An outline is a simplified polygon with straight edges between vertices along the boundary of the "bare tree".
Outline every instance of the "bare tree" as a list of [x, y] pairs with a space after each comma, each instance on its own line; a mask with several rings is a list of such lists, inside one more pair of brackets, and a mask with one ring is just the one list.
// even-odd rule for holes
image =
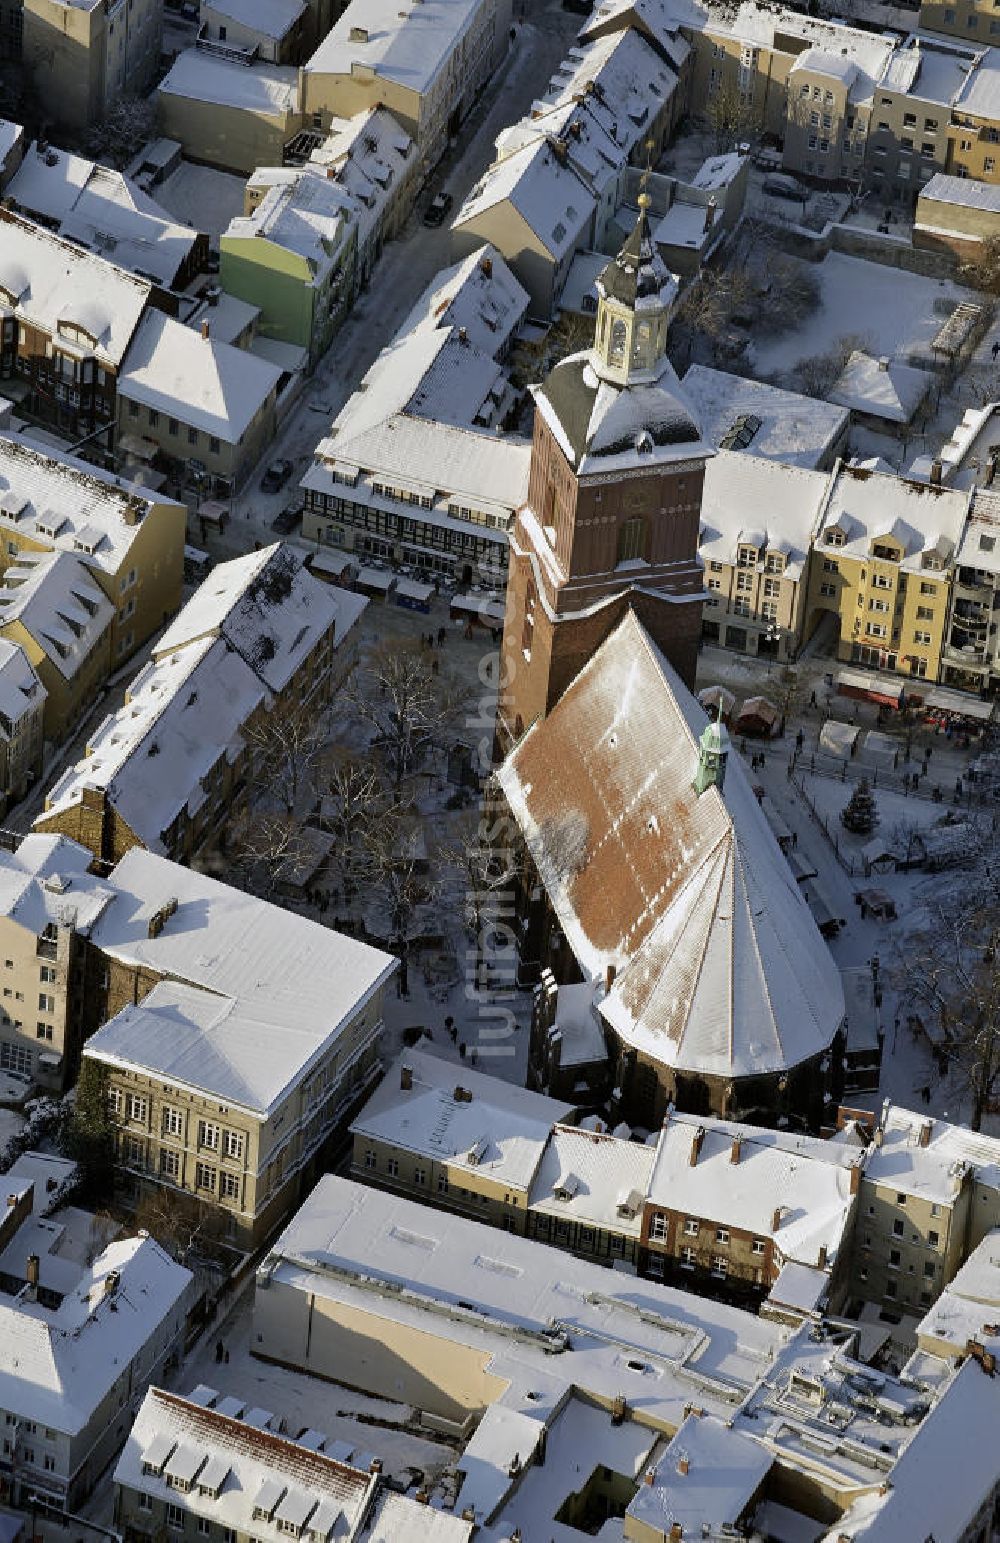
[[749, 277], [744, 268], [737, 266], [704, 269], [683, 293], [677, 307], [675, 330], [684, 336], [686, 361], [690, 362], [696, 341], [700, 338], [708, 342], [714, 354], [730, 329], [735, 313], [749, 304], [753, 291]]
[[516, 915], [518, 884], [524, 867], [524, 850], [521, 845], [501, 847], [497, 844], [488, 818], [474, 814], [463, 818], [440, 848], [439, 855], [442, 872], [450, 879], [456, 905], [473, 937], [477, 976], [484, 987], [488, 960], [508, 952], [509, 935]]
[[758, 109], [738, 88], [737, 81], [724, 81], [711, 96], [705, 110], [704, 117], [714, 134], [716, 151], [720, 153], [732, 150], [741, 142], [755, 139], [762, 130], [762, 118]]
[[399, 812], [399, 801], [385, 786], [377, 770], [371, 762], [348, 755], [335, 755], [325, 764], [324, 824], [334, 834], [336, 861], [343, 885], [345, 901], [350, 904], [360, 883], [371, 870], [373, 844], [377, 850], [379, 833], [386, 820], [393, 820]]
[[983, 239], [979, 252], [974, 260], [962, 265], [960, 272], [964, 281], [974, 287], [994, 295], [1000, 295], [1000, 237], [993, 235]]
[[100, 124], [93, 129], [88, 140], [88, 149], [93, 156], [106, 158], [117, 168], [124, 167], [154, 134], [156, 129], [156, 109], [154, 100], [132, 95], [124, 95], [118, 99]]
[[192, 1197], [164, 1185], [154, 1184], [146, 1187], [136, 1208], [135, 1219], [137, 1227], [146, 1230], [174, 1259], [183, 1264], [188, 1260], [196, 1243], [210, 1232], [211, 1218], [208, 1209]]
[[402, 996], [408, 993], [408, 957], [414, 922], [419, 908], [431, 904], [441, 887], [431, 872], [427, 854], [424, 849], [420, 824], [398, 811], [381, 818], [369, 833], [368, 846], [371, 890], [387, 915], [390, 948], [401, 958], [399, 985]]
[[791, 373], [791, 380], [794, 387], [808, 395], [820, 398], [826, 398], [845, 367], [852, 353], [856, 351], [869, 351], [873, 345], [871, 337], [865, 334], [844, 334], [837, 339], [826, 353], [811, 356], [800, 361]]
[[971, 1101], [970, 1124], [973, 1130], [981, 1129], [984, 1114], [1000, 1095], [1000, 906], [987, 885], [985, 904], [981, 887], [977, 894], [954, 895], [929, 907], [929, 924], [919, 933], [908, 937], [894, 973], [901, 995], [913, 1013], [933, 1027], [932, 1037], [944, 1060], [957, 1076], [962, 1095]]
[[358, 715], [373, 730], [373, 746], [382, 757], [393, 789], [396, 793], [421, 767], [432, 747], [443, 742], [446, 730], [459, 720], [464, 693], [447, 671], [433, 672], [439, 655], [430, 656], [415, 646], [407, 648], [382, 646], [374, 653], [369, 674], [355, 676], [346, 688], [348, 696]]
[[328, 710], [322, 707], [319, 711], [310, 703], [289, 702], [277, 704], [257, 716], [242, 731], [252, 757], [252, 777], [257, 789], [258, 801], [279, 804], [290, 816], [298, 809], [302, 798], [316, 796], [315, 772], [326, 751], [328, 736]]
[[303, 874], [315, 860], [317, 833], [295, 813], [248, 808], [242, 813], [231, 833], [237, 866], [242, 870], [248, 889], [266, 898], [271, 897], [280, 884]]

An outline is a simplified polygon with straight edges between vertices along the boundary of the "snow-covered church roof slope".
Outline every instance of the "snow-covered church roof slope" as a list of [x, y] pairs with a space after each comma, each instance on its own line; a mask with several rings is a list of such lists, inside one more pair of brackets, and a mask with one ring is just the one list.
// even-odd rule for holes
[[532, 726], [497, 774], [567, 939], [582, 970], [596, 983], [614, 966], [616, 979], [600, 1010], [622, 1039], [678, 1070], [709, 1076], [740, 1077], [788, 1069], [826, 1051], [844, 1018], [844, 999], [837, 970], [736, 757], [731, 757], [722, 787], [713, 782], [699, 794], [694, 785], [706, 716], [631, 612], [575, 679], [549, 717]]
[[698, 421], [668, 360], [664, 356], [658, 377], [621, 387], [601, 377], [594, 365], [592, 350], [568, 356], [553, 368], [542, 385], [531, 388], [536, 404], [577, 474], [639, 468], [653, 461], [704, 458], [714, 452], [702, 442]]

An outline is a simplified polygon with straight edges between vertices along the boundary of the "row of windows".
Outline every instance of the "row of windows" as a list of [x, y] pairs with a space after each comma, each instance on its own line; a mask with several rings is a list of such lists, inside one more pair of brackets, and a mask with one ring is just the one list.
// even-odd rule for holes
[[[662, 1213], [654, 1213], [651, 1219], [649, 1237], [651, 1241], [666, 1241], [668, 1217]], [[686, 1218], [683, 1227], [683, 1235], [690, 1237], [700, 1237], [702, 1224], [698, 1218]], [[714, 1243], [719, 1246], [728, 1246], [731, 1239], [730, 1229], [725, 1227], [715, 1227], [714, 1232]], [[761, 1239], [752, 1239], [752, 1252], [757, 1255], [763, 1255], [766, 1251], [766, 1241]], [[710, 1232], [712, 1227], [708, 1224], [705, 1231]]]
[[[185, 426], [187, 445], [194, 447], [198, 446], [202, 434], [192, 426]], [[167, 430], [169, 435], [176, 437], [180, 436], [181, 424], [177, 418], [167, 417]], [[158, 427], [161, 415], [157, 409], [147, 408], [147, 419], [149, 427], [154, 428]], [[137, 402], [127, 400], [127, 411], [130, 419], [135, 420], [140, 417], [140, 407]], [[219, 454], [221, 447], [220, 439], [216, 436], [206, 435], [210, 453]]]
[[[197, 1126], [197, 1144], [199, 1148], [221, 1153], [224, 1158], [242, 1160], [245, 1149], [245, 1137], [243, 1132], [224, 1127], [213, 1121], [199, 1119]], [[147, 1096], [130, 1092], [126, 1095], [121, 1089], [113, 1088], [108, 1093], [109, 1111], [117, 1118], [124, 1112], [127, 1121], [145, 1124], [149, 1106]], [[181, 1137], [184, 1132], [184, 1110], [166, 1105], [161, 1113], [161, 1134], [170, 1137]]]

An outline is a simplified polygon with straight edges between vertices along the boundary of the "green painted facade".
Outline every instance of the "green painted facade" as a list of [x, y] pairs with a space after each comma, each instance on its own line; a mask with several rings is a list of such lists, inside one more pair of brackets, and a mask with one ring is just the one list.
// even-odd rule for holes
[[326, 350], [352, 303], [355, 285], [356, 229], [352, 222], [330, 268], [317, 280], [308, 258], [263, 236], [222, 236], [220, 244], [220, 284], [225, 291], [259, 308], [258, 334], [301, 347], [308, 352], [310, 370]]

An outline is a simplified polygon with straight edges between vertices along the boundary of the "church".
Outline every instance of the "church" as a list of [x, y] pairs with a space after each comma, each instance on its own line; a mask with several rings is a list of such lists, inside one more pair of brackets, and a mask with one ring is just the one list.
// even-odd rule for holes
[[644, 194], [634, 232], [601, 276], [594, 342], [589, 350], [562, 360], [533, 392], [536, 408], [529, 496], [513, 527], [496, 740], [499, 763], [494, 779], [525, 858], [519, 901], [522, 970], [543, 972], [533, 1024], [532, 1067], [539, 1086], [558, 1068], [564, 1091], [579, 1068], [579, 1091], [611, 1098], [615, 1118], [651, 1127], [668, 1107], [770, 1124], [781, 1118], [814, 1129], [839, 1091], [845, 1012], [841, 978], [722, 726], [710, 722], [692, 694], [701, 621], [702, 571], [697, 551], [704, 466], [710, 453], [665, 350], [676, 285], [652, 245]]

